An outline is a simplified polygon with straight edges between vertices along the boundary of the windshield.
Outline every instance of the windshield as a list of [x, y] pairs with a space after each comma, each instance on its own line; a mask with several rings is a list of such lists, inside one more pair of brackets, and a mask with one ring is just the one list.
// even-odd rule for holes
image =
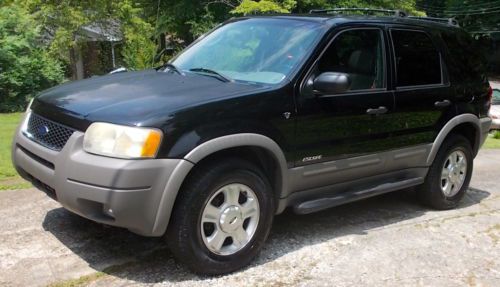
[[217, 29], [193, 45], [178, 56], [172, 63], [180, 69], [186, 71], [197, 69], [213, 70], [232, 79], [242, 81], [269, 84], [278, 84], [291, 74], [295, 67], [307, 56], [313, 45], [322, 33], [319, 31], [323, 28], [319, 23], [284, 19], [254, 19], [241, 20], [227, 24]]

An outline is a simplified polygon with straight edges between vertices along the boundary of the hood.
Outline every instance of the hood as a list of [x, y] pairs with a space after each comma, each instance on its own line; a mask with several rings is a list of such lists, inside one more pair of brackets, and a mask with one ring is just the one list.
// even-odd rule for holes
[[223, 82], [215, 78], [189, 73], [184, 76], [172, 73], [158, 72], [154, 69], [138, 72], [130, 72], [96, 77], [80, 81], [72, 82], [58, 86], [46, 91], [36, 98], [33, 106], [35, 111], [39, 109], [55, 110], [89, 122], [100, 121], [135, 125], [139, 125], [147, 119], [161, 116], [165, 117], [171, 113], [186, 107], [213, 101], [220, 98], [232, 97], [267, 89], [265, 86], [232, 82]]

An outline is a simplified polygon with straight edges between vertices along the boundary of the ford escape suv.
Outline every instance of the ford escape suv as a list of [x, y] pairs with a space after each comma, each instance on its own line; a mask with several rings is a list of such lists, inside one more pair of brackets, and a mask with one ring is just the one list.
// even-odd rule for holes
[[200, 38], [163, 67], [146, 71], [118, 73], [65, 84], [43, 92], [33, 100], [15, 136], [12, 148], [13, 162], [19, 173], [70, 211], [97, 222], [125, 228], [144, 236], [163, 236], [177, 258], [196, 272], [207, 274], [227, 273], [245, 266], [257, 255], [268, 235], [275, 215], [289, 207], [301, 215], [384, 193], [415, 186], [420, 201], [435, 209], [449, 209], [457, 206], [466, 192], [471, 176], [474, 158], [486, 138], [491, 122], [488, 113], [491, 102], [491, 89], [485, 77], [483, 60], [476, 53], [467, 34], [451, 23], [429, 18], [420, 19], [398, 14], [394, 16], [355, 16], [332, 14], [327, 10], [310, 15], [261, 16], [232, 19]]

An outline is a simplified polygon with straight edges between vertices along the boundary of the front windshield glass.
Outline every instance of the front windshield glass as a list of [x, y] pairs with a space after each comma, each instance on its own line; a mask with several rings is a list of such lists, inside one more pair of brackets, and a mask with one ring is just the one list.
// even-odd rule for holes
[[238, 81], [242, 81], [269, 84], [277, 84], [283, 81], [308, 54], [316, 40], [321, 35], [320, 31], [322, 27], [319, 23], [295, 20], [279, 19], [260, 19], [254, 18], [241, 20], [227, 24], [217, 29], [180, 54], [172, 63], [180, 69], [186, 71], [194, 69], [210, 69]]

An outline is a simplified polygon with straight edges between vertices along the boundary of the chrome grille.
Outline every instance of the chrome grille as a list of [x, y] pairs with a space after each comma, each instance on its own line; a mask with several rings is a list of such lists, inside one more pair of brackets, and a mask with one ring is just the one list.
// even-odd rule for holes
[[36, 142], [48, 148], [53, 150], [60, 151], [64, 146], [68, 140], [75, 130], [60, 124], [54, 122], [32, 113], [28, 121], [25, 133], [26, 136]]

